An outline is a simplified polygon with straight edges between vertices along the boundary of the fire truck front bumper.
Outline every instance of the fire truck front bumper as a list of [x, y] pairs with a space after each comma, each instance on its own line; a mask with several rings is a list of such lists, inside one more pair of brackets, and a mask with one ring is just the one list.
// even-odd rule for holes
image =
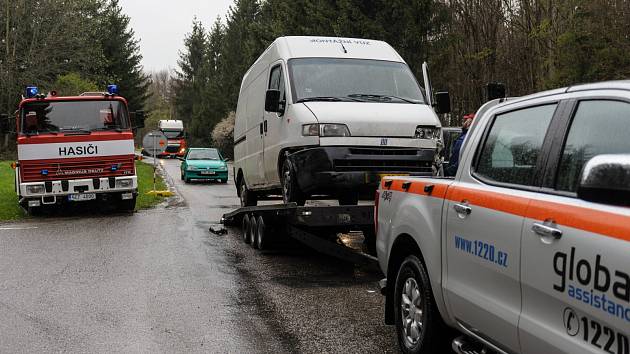
[[136, 176], [122, 176], [120, 177], [113, 177], [82, 179], [50, 181], [38, 182], [20, 183], [19, 187], [20, 203], [27, 206], [29, 202], [36, 205], [38, 200], [43, 204], [55, 204], [61, 201], [74, 200], [78, 201], [83, 200], [107, 199], [112, 197], [122, 199], [133, 199], [137, 194], [138, 185]]

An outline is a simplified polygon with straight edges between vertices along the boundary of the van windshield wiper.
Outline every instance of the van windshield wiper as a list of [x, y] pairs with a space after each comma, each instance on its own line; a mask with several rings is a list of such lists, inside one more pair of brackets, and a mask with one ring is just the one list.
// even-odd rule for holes
[[349, 99], [347, 98], [336, 97], [330, 96], [317, 96], [313, 97], [306, 97], [298, 100], [296, 103], [309, 102], [317, 101], [336, 102], [349, 101]]
[[407, 98], [403, 98], [398, 96], [390, 95], [368, 94], [351, 94], [347, 96], [351, 98], [356, 98], [381, 101], [385, 99], [386, 100], [390, 100], [394, 99], [406, 102], [408, 103], [417, 104], [421, 103], [420, 101], [412, 100]]

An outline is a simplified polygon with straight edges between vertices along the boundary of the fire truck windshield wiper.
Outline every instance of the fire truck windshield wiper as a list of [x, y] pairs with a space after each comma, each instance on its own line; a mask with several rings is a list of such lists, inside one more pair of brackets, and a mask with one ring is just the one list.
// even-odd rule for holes
[[62, 128], [61, 131], [62, 133], [63, 131], [64, 135], [90, 135], [92, 132], [90, 130], [78, 128], [76, 129], [66, 129]]
[[117, 125], [116, 126], [104, 127], [96, 128], [91, 130], [92, 132], [99, 131], [109, 131], [113, 130], [117, 132], [121, 132], [125, 131]]

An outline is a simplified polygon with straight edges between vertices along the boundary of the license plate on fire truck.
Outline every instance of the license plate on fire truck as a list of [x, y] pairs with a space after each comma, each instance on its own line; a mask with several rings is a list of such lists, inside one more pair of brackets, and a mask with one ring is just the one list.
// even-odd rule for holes
[[80, 194], [72, 194], [68, 196], [68, 200], [71, 201], [84, 201], [95, 200], [96, 198], [96, 194], [94, 193], [84, 193]]

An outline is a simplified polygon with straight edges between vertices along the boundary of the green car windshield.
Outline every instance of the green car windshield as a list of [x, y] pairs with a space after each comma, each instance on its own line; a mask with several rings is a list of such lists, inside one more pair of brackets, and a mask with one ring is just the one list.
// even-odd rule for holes
[[221, 157], [217, 150], [211, 149], [207, 149], [209, 150], [190, 150], [187, 157], [188, 160], [221, 160]]

